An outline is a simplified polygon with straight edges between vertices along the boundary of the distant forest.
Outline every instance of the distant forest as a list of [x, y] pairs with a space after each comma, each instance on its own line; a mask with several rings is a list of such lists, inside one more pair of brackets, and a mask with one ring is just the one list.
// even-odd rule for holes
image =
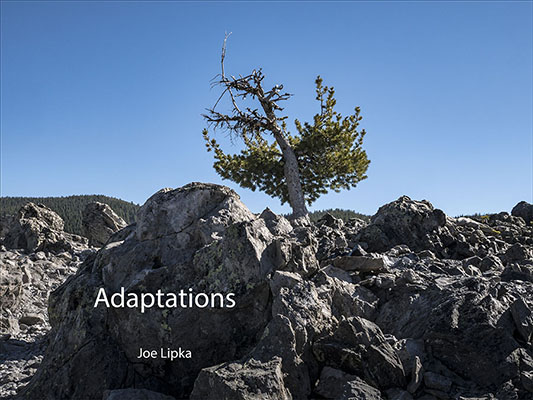
[[29, 202], [45, 205], [60, 215], [63, 219], [65, 223], [65, 231], [79, 235], [81, 235], [82, 229], [81, 227], [82, 213], [86, 205], [91, 202], [96, 201], [107, 204], [121, 217], [128, 223], [134, 222], [136, 213], [140, 206], [136, 204], [115, 198], [102, 195], [79, 195], [77, 196], [55, 197], [38, 197], [34, 198], [28, 197], [0, 197], [0, 216], [16, 215], [19, 209], [24, 205]]
[[335, 208], [337, 209], [329, 209], [310, 212], [309, 215], [312, 222], [316, 222], [323, 216], [327, 213], [329, 213], [335, 217], [341, 219], [345, 222], [352, 218], [358, 218], [362, 219], [366, 221], [370, 221], [370, 216], [352, 211], [354, 210], [341, 209]]

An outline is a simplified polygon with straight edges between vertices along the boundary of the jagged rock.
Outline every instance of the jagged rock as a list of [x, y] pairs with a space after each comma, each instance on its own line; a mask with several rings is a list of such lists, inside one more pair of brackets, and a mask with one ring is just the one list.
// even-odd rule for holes
[[531, 250], [521, 244], [517, 243], [508, 248], [508, 250], [504, 254], [502, 258], [508, 263], [515, 262], [520, 262], [529, 260], [533, 262], [533, 256]]
[[341, 369], [357, 375], [363, 376], [377, 387], [388, 389], [394, 387], [404, 387], [406, 383], [403, 366], [397, 353], [386, 340], [378, 326], [369, 321], [359, 317], [353, 317], [340, 322], [338, 329], [332, 335], [317, 341], [313, 347], [313, 352], [319, 361], [332, 367]]
[[501, 279], [506, 282], [517, 281], [524, 281], [533, 282], [533, 264], [520, 265], [517, 263], [512, 263], [506, 267], [501, 274]]
[[531, 204], [525, 201], [521, 201], [512, 209], [511, 214], [516, 217], [521, 217], [527, 224], [531, 224], [533, 220], [533, 204]]
[[402, 196], [398, 200], [381, 207], [378, 211], [371, 219], [370, 224], [361, 231], [358, 236], [358, 240], [367, 244], [367, 251], [376, 252], [383, 252], [388, 250], [396, 245], [403, 244], [408, 246], [416, 251], [420, 251], [427, 248], [429, 241], [428, 234], [435, 232], [446, 224], [446, 215], [440, 209], [434, 209], [432, 205], [427, 201], [414, 201], [406, 196]]
[[479, 267], [482, 272], [502, 270], [503, 268], [503, 264], [499, 258], [495, 256], [491, 255], [493, 256], [488, 256], [482, 259], [480, 263], [479, 262]]
[[270, 400], [288, 400], [292, 399], [291, 394], [284, 387], [280, 358], [275, 358], [269, 362], [263, 363], [252, 359], [244, 364], [232, 363], [222, 365], [208, 368], [201, 371], [197, 379], [191, 396], [191, 400], [213, 400], [224, 399], [247, 400], [261, 399]]
[[351, 254], [350, 252], [350, 256], [366, 256], [368, 253], [363, 249], [361, 245], [357, 244], [355, 244], [357, 245], [353, 248]]
[[[356, 239], [358, 233], [367, 223], [361, 219], [353, 218], [346, 223], [327, 212], [322, 218], [317, 221], [315, 225], [316, 229], [316, 234], [319, 238], [318, 247], [316, 254], [317, 260], [323, 260], [337, 256], [350, 254], [353, 248], [358, 245]], [[363, 254], [352, 254], [355, 255], [365, 255]]]
[[26, 326], [41, 325], [47, 326], [46, 309], [48, 292], [54, 289], [70, 275], [75, 272], [82, 259], [76, 255], [70, 259], [51, 253], [47, 256], [36, 258], [34, 254], [25, 254], [19, 251], [0, 251], [0, 326], [2, 333], [19, 334], [19, 323]]
[[385, 271], [391, 264], [390, 260], [385, 256], [341, 256], [331, 260], [332, 265], [343, 270], [347, 271], [366, 272], [370, 272]]
[[519, 298], [512, 304], [510, 310], [518, 332], [522, 338], [526, 342], [530, 342], [533, 337], [533, 313], [530, 307], [526, 304], [522, 298]]
[[317, 250], [317, 245], [316, 240], [312, 234], [305, 229], [300, 228], [296, 228], [288, 235], [284, 237], [275, 239], [272, 246], [276, 259], [275, 263], [279, 265], [278, 269], [286, 271], [296, 271], [305, 275], [309, 276], [316, 272], [319, 267], [319, 263], [315, 255]]
[[14, 223], [4, 239], [4, 245], [10, 249], [22, 249], [28, 252], [49, 251], [56, 253], [67, 251], [80, 251], [86, 248], [87, 240], [79, 236], [67, 233], [63, 231], [64, 223], [61, 217], [56, 213], [47, 207], [41, 204], [28, 203], [19, 210], [18, 215]]
[[272, 234], [276, 236], [289, 234], [293, 229], [293, 228], [288, 220], [282, 216], [278, 215], [274, 213], [268, 208], [267, 208], [260, 214], [260, 218], [264, 220], [267, 227], [271, 232]]
[[[519, 291], [528, 291], [531, 284], [511, 285], [505, 283], [499, 284], [482, 277], [466, 277], [459, 275], [437, 278], [432, 273], [421, 282], [415, 285], [397, 286], [380, 309], [376, 322], [385, 332], [389, 332], [398, 338], [423, 339], [433, 356], [437, 358], [450, 370], [482, 387], [495, 387], [517, 375], [518, 361], [509, 355], [521, 347], [512, 336], [515, 328], [509, 312], [513, 297]], [[501, 291], [501, 295], [497, 297], [490, 295]]]
[[106, 204], [98, 202], [92, 202], [87, 204], [82, 214], [82, 231], [84, 236], [89, 239], [89, 243], [91, 246], [102, 247], [108, 241], [112, 234], [127, 226], [126, 222], [114, 212], [110, 206]]
[[344, 222], [342, 220], [335, 217], [331, 214], [331, 213], [327, 212], [317, 221], [316, 225], [319, 227], [326, 226], [335, 230], [340, 230], [344, 226]]
[[321, 373], [319, 381], [315, 389], [316, 393], [326, 399], [349, 400], [381, 400], [382, 398], [380, 391], [366, 383], [365, 381], [356, 376], [348, 374], [340, 370], [328, 367], [324, 367]]
[[465, 268], [469, 266], [479, 267], [480, 265], [482, 260], [481, 257], [476, 256], [472, 256], [472, 257], [465, 259], [462, 262], [463, 267]]

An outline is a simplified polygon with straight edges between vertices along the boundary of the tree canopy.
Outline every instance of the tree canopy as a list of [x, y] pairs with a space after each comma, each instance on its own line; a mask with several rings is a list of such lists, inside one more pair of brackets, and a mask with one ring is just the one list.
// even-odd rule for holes
[[[292, 135], [288, 130], [286, 122], [287, 116], [276, 115], [283, 110], [278, 103], [283, 100], [287, 100], [291, 95], [287, 93], [281, 94], [282, 85], [277, 85], [269, 91], [264, 91], [261, 85], [264, 76], [260, 70], [255, 70], [248, 76], [238, 78], [225, 76], [224, 69], [225, 43], [222, 55], [222, 74], [219, 82], [224, 88], [222, 95], [229, 93], [233, 107], [231, 115], [223, 114], [215, 110], [216, 105], [204, 116], [211, 126], [224, 128], [242, 139], [245, 146], [239, 154], [230, 154], [223, 151], [217, 140], [209, 135], [208, 129], [204, 129], [203, 133], [208, 151], [214, 151], [214, 168], [222, 178], [231, 180], [254, 191], [258, 189], [281, 200], [282, 204], [288, 202], [295, 211], [299, 201], [311, 204], [321, 196], [331, 190], [338, 191], [354, 187], [362, 180], [367, 178], [366, 173], [370, 162], [362, 146], [366, 131], [357, 129], [362, 118], [359, 107], [355, 107], [354, 114], [344, 117], [334, 109], [336, 104], [334, 87], [324, 86], [321, 76], [316, 77], [316, 99], [320, 104], [320, 112], [315, 115], [312, 123], [295, 121], [297, 133]], [[260, 108], [255, 109], [239, 107], [237, 99], [243, 100], [248, 96], [259, 102]], [[296, 186], [292, 183], [293, 187], [302, 192], [301, 200], [295, 197], [293, 190], [291, 195], [291, 181], [298, 181]], [[296, 161], [291, 171], [287, 167], [294, 156]], [[298, 216], [307, 213], [305, 205], [299, 209]]]

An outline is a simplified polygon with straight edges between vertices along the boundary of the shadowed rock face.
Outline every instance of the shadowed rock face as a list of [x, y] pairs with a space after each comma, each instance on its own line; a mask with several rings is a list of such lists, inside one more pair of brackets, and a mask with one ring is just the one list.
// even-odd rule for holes
[[85, 237], [89, 239], [89, 243], [91, 246], [102, 247], [108, 240], [112, 234], [127, 226], [127, 223], [114, 212], [109, 205], [98, 202], [94, 202], [87, 204], [82, 215], [82, 230]]
[[531, 224], [533, 221], [533, 204], [528, 203], [525, 201], [521, 201], [512, 209], [511, 214], [516, 217], [521, 217], [526, 223], [527, 224]]
[[[20, 398], [105, 398], [136, 398], [247, 399], [299, 399], [316, 398], [407, 399], [490, 398], [527, 400], [531, 398], [533, 367], [533, 243], [532, 230], [519, 218], [503, 213], [481, 219], [449, 218], [430, 204], [403, 197], [381, 208], [368, 225], [361, 221], [341, 222], [328, 215], [315, 225], [294, 225], [266, 209], [259, 217], [250, 212], [231, 189], [218, 185], [195, 183], [176, 189], [165, 189], [153, 195], [140, 209], [136, 223], [112, 235], [104, 247], [85, 261], [77, 273], [49, 296], [49, 317], [52, 328], [45, 358]], [[235, 293], [235, 308], [150, 308], [143, 314], [138, 309], [93, 307], [99, 287], [111, 294], [123, 288], [129, 293], [193, 291], [211, 293]], [[140, 349], [183, 348], [192, 351], [192, 359], [136, 359]]]
[[15, 216], [11, 215], [1, 215], [0, 218], [0, 240], [1, 240], [8, 234], [15, 222]]

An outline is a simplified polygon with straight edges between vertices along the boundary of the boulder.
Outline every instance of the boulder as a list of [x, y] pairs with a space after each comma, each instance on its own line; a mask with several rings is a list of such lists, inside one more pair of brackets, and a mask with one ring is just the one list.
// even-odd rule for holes
[[507, 250], [502, 257], [503, 260], [509, 263], [516, 262], [530, 261], [533, 262], [533, 253], [530, 248], [518, 243], [516, 243], [507, 249]]
[[192, 183], [178, 189], [162, 189], [147, 200], [138, 212], [136, 236], [138, 240], [153, 240], [169, 235], [177, 235], [179, 239], [186, 235], [179, 235], [194, 225], [203, 242], [209, 242], [218, 238], [218, 234], [224, 232], [227, 226], [234, 222], [252, 221], [256, 218], [240, 200], [238, 195], [232, 190], [226, 187], [212, 184]]
[[273, 212], [268, 208], [267, 208], [260, 214], [260, 218], [264, 220], [267, 227], [271, 232], [274, 236], [284, 235], [290, 233], [293, 229], [290, 223], [287, 219], [280, 215], [278, 215]]
[[[359, 231], [368, 224], [361, 219], [353, 218], [346, 222], [333, 216], [328, 212], [315, 223], [314, 230], [315, 235], [319, 238], [316, 256], [318, 260], [323, 260], [343, 255], [349, 254], [357, 244], [356, 238]], [[361, 254], [352, 254], [355, 255], [363, 255]]]
[[283, 385], [290, 393], [294, 399], [307, 398], [311, 392], [311, 386], [308, 367], [302, 358], [306, 349], [301, 346], [297, 348], [296, 333], [293, 328], [293, 324], [289, 318], [283, 315], [277, 314], [272, 319], [266, 327], [259, 342], [249, 356], [249, 360], [256, 360], [267, 363], [274, 359], [278, 358], [281, 363], [281, 371], [283, 374]]
[[56, 213], [47, 207], [41, 204], [28, 203], [19, 210], [15, 223], [11, 227], [4, 240], [5, 246], [9, 249], [22, 249], [27, 252], [50, 251], [56, 253], [67, 251], [80, 251], [86, 248], [87, 240], [79, 236], [67, 233], [63, 231], [64, 223], [61, 217]]
[[521, 337], [526, 343], [530, 342], [533, 338], [533, 313], [530, 306], [529, 307], [521, 297], [512, 304], [510, 308], [512, 316], [518, 332]]
[[199, 374], [190, 397], [191, 400], [213, 400], [224, 399], [247, 400], [261, 399], [270, 400], [291, 400], [292, 398], [289, 392], [284, 387], [280, 358], [274, 358], [270, 362], [264, 363], [252, 359], [243, 364], [235, 363], [231, 363], [213, 367], [202, 370]]
[[512, 208], [511, 215], [512, 215], [516, 217], [521, 217], [526, 223], [527, 224], [531, 224], [533, 221], [533, 204], [531, 204], [525, 201], [521, 201]]
[[316, 393], [326, 399], [349, 400], [355, 399], [362, 400], [379, 400], [383, 399], [379, 390], [368, 384], [363, 380], [356, 376], [348, 374], [340, 370], [328, 367], [325, 367], [322, 371], [319, 380], [315, 389]]
[[82, 214], [82, 228], [83, 236], [87, 237], [91, 246], [102, 247], [108, 241], [112, 234], [127, 226], [126, 222], [114, 212], [110, 206], [106, 204], [98, 202], [92, 202], [87, 204]]
[[[134, 375], [152, 390], [181, 398], [190, 394], [197, 375], [202, 369], [240, 359], [251, 351], [270, 319], [271, 303], [268, 276], [279, 266], [273, 235], [262, 218], [258, 218], [244, 206], [235, 192], [223, 186], [204, 184], [191, 184], [175, 190], [165, 189], [152, 196], [139, 210], [135, 232], [116, 242], [111, 238], [96, 256], [86, 261], [76, 276], [50, 296], [50, 318], [53, 329], [52, 340], [41, 369], [26, 389], [29, 397], [57, 398], [72, 397], [101, 397], [104, 390], [131, 386]], [[182, 289], [197, 293], [235, 294], [235, 308], [175, 308], [164, 310], [154, 307], [141, 314], [140, 309], [93, 307], [100, 287], [108, 293], [115, 293], [124, 288], [125, 292], [178, 293]], [[166, 348], [173, 343], [192, 352], [193, 357], [169, 364], [159, 358], [138, 363], [139, 348], [152, 349]], [[283, 254], [287, 264], [297, 266], [292, 257], [300, 254]], [[89, 370], [91, 379], [84, 379]], [[299, 248], [305, 252], [305, 245]]]
[[406, 381], [404, 369], [396, 350], [388, 343], [379, 327], [370, 321], [359, 317], [353, 317], [340, 322], [339, 326], [333, 334], [316, 342], [313, 347], [313, 351], [317, 359], [326, 365], [344, 370], [357, 375], [364, 376], [367, 381], [377, 387], [385, 389], [397, 387], [405, 387]]
[[368, 272], [372, 272], [385, 271], [391, 264], [391, 262], [387, 256], [377, 255], [373, 255], [371, 256], [340, 256], [331, 260], [332, 265], [343, 270], [363, 273]]
[[371, 219], [370, 224], [361, 230], [358, 236], [358, 240], [367, 244], [367, 251], [376, 252], [383, 252], [388, 250], [397, 245], [404, 244], [416, 251], [426, 250], [430, 244], [430, 239], [428, 235], [436, 232], [446, 224], [446, 216], [442, 210], [436, 209], [427, 201], [416, 201], [412, 200], [407, 196], [403, 196], [395, 201], [381, 207], [378, 211]]

